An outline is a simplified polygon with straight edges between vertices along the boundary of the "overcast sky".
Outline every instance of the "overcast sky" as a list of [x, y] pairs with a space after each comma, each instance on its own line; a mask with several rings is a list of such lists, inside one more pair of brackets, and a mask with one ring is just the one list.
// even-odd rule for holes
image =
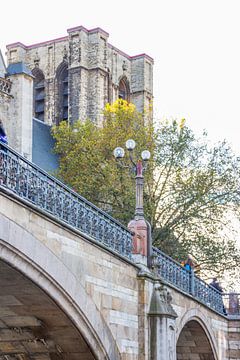
[[154, 99], [156, 117], [160, 118], [167, 117], [180, 118], [185, 117], [189, 125], [197, 132], [207, 129], [209, 137], [215, 141], [225, 138], [231, 143], [235, 151], [240, 153], [239, 129], [240, 123], [240, 0], [234, 0], [123, 0], [119, 1], [109, 0], [73, 0], [63, 1], [49, 0], [33, 1], [23, 0], [19, 1], [14, 0], [10, 2], [4, 1], [0, 8], [1, 19], [0, 24], [0, 47], [4, 55], [6, 45], [18, 41], [27, 45], [67, 35], [67, 29], [75, 26], [82, 25], [89, 29], [99, 27], [110, 33], [109, 42], [131, 56], [144, 52], [153, 57], [155, 61], [154, 72]]

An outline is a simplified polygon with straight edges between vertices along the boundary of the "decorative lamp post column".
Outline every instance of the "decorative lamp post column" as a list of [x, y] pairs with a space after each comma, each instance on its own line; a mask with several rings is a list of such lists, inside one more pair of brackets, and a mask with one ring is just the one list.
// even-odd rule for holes
[[[142, 151], [141, 155], [141, 159], [135, 161], [133, 155], [133, 151], [136, 145], [135, 141], [131, 139], [126, 141], [126, 147], [129, 154], [130, 164], [122, 166], [127, 167], [134, 171], [135, 175], [135, 183], [136, 197], [135, 212], [134, 219], [129, 222], [128, 227], [133, 233], [133, 256], [135, 261], [145, 266], [149, 266], [150, 259], [151, 245], [151, 232], [149, 223], [144, 219], [143, 199], [144, 173], [146, 169], [148, 160], [149, 160], [151, 155], [149, 151], [147, 150]], [[118, 161], [123, 159], [125, 155], [124, 149], [120, 147], [116, 147], [114, 151], [114, 156]]]

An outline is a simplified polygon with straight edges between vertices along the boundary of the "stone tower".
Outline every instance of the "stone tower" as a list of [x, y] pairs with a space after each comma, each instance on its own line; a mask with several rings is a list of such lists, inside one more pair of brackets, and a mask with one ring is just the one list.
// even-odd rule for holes
[[0, 118], [3, 122], [4, 126], [6, 126], [8, 121], [9, 115], [9, 106], [10, 108], [12, 98], [11, 93], [11, 81], [6, 76], [7, 71], [6, 68], [5, 64], [1, 51], [0, 52]]
[[88, 118], [97, 124], [101, 125], [103, 108], [107, 102], [112, 103], [118, 98], [122, 98], [134, 103], [139, 111], [148, 110], [152, 104], [153, 92], [153, 59], [145, 54], [130, 56], [108, 43], [108, 33], [99, 28], [88, 30], [83, 26], [67, 29], [67, 36], [27, 46], [19, 42], [7, 45], [7, 67], [0, 52], [0, 117], [3, 122], [7, 134], [9, 145], [40, 166], [47, 170], [56, 168], [57, 162], [52, 154], [53, 140], [51, 136], [51, 126], [65, 120], [71, 123], [79, 119], [83, 121]]
[[82, 26], [67, 29], [68, 35], [60, 38], [28, 46], [18, 42], [7, 46], [7, 54], [8, 64], [24, 63], [31, 71], [34, 77], [33, 86], [33, 117], [43, 121], [49, 125], [58, 124], [62, 119], [67, 120], [71, 123], [79, 119], [83, 120], [89, 118], [100, 125], [102, 116], [102, 110], [107, 102], [113, 102], [119, 97], [135, 103], [139, 111], [147, 109], [152, 101], [152, 91], [153, 59], [145, 54], [134, 56], [129, 56], [108, 43], [108, 33], [99, 28], [88, 30]]
[[7, 70], [0, 52], [0, 118], [3, 122], [7, 135], [9, 144], [16, 150], [21, 153], [31, 161], [32, 155], [32, 114], [33, 104], [32, 100], [33, 88], [33, 77], [31, 72], [23, 62], [19, 62], [10, 64]]

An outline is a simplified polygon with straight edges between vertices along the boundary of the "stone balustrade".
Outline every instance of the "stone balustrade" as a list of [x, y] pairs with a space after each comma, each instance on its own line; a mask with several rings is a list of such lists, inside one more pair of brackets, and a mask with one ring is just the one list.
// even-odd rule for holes
[[9, 95], [11, 91], [11, 86], [12, 84], [10, 80], [3, 78], [0, 77], [0, 92], [2, 92]]

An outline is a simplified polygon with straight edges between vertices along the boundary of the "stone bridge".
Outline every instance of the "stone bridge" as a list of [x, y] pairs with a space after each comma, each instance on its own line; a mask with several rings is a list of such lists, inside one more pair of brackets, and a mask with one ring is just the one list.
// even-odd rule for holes
[[174, 360], [178, 359], [201, 360], [227, 360], [240, 359], [240, 318], [236, 316], [225, 316], [223, 311], [221, 294], [156, 249], [153, 250], [155, 266], [150, 269], [138, 263], [136, 255], [132, 255], [131, 233], [116, 221], [7, 147], [0, 145], [0, 325], [0, 360], [43, 360], [47, 359], [118, 360]]

